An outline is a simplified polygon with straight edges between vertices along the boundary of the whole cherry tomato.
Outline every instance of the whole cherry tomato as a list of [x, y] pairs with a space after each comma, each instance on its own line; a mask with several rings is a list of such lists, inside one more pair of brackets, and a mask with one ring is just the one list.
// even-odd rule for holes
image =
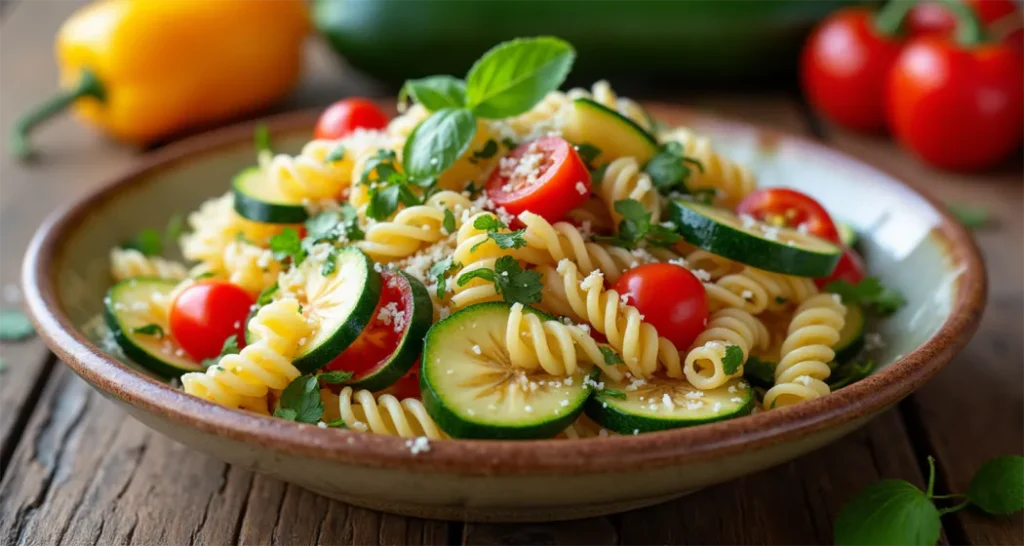
[[376, 104], [366, 98], [348, 98], [336, 102], [326, 108], [321, 115], [317, 123], [314, 133], [314, 138], [335, 140], [344, 137], [358, 128], [369, 129], [381, 129], [387, 126], [389, 119]]
[[902, 48], [904, 40], [899, 34], [901, 23], [912, 2], [892, 1], [877, 15], [867, 9], [856, 7], [837, 11], [818, 25], [804, 46], [801, 61], [801, 80], [804, 93], [813, 107], [828, 119], [850, 129], [869, 132], [883, 130], [885, 122], [884, 90], [887, 72]]
[[171, 334], [175, 340], [192, 359], [198, 361], [209, 358], [215, 358], [220, 354], [225, 341], [234, 334], [239, 347], [244, 347], [245, 339], [246, 319], [256, 299], [238, 285], [216, 279], [198, 282], [182, 290], [172, 302], [169, 319]]
[[844, 247], [843, 253], [833, 273], [829, 277], [823, 278], [815, 279], [815, 283], [819, 288], [823, 288], [831, 282], [839, 280], [847, 282], [851, 284], [856, 284], [863, 280], [866, 275], [864, 262], [854, 250], [848, 247]]
[[926, 161], [941, 168], [956, 170], [970, 170], [991, 167], [1020, 147], [1024, 133], [1024, 60], [1019, 52], [1006, 45], [985, 43], [978, 20], [971, 10], [961, 4], [950, 4], [958, 22], [956, 42], [928, 36], [913, 40], [898, 57], [890, 74], [887, 87], [887, 111], [890, 128], [901, 144]]
[[836, 243], [840, 241], [838, 230], [825, 208], [812, 198], [798, 191], [786, 188], [768, 188], [749, 193], [737, 206], [737, 212], [773, 225], [801, 229], [820, 238]]
[[515, 216], [527, 210], [539, 215], [551, 222], [559, 220], [569, 211], [587, 201], [591, 191], [591, 175], [572, 144], [560, 137], [548, 136], [520, 145], [501, 161], [491, 174], [486, 188], [488, 197], [499, 207], [504, 207], [507, 212]]
[[666, 263], [651, 263], [632, 268], [621, 276], [614, 285], [616, 291], [627, 296], [627, 303], [635, 307], [644, 317], [644, 321], [654, 326], [660, 336], [667, 338], [680, 350], [686, 350], [703, 330], [707, 323], [709, 311], [706, 292], [702, 283], [687, 269], [678, 265]]

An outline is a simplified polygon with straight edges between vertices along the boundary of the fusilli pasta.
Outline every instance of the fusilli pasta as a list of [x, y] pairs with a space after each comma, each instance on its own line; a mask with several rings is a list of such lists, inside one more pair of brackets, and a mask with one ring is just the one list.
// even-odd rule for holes
[[733, 208], [744, 197], [755, 189], [756, 181], [754, 174], [743, 166], [721, 155], [713, 149], [710, 139], [700, 136], [685, 128], [678, 128], [660, 135], [661, 142], [677, 142], [683, 147], [684, 155], [701, 163], [701, 169], [693, 168], [686, 182], [689, 189], [712, 189], [717, 191], [716, 204]]
[[694, 387], [704, 390], [714, 389], [723, 385], [731, 378], [742, 375], [742, 365], [732, 374], [726, 374], [723, 360], [727, 346], [734, 345], [742, 350], [744, 364], [754, 346], [766, 347], [770, 340], [768, 331], [760, 321], [742, 309], [728, 308], [717, 311], [711, 315], [705, 329], [694, 342], [694, 346], [686, 355], [684, 366], [685, 377]]
[[651, 221], [655, 223], [660, 221], [662, 208], [661, 197], [647, 174], [641, 171], [636, 159], [629, 157], [624, 157], [612, 161], [605, 169], [603, 177], [595, 185], [596, 191], [605, 202], [616, 226], [622, 218], [614, 209], [615, 203], [620, 200], [631, 199], [638, 201], [651, 216]]
[[110, 251], [111, 276], [117, 281], [135, 277], [144, 276], [176, 280], [184, 279], [188, 272], [184, 265], [164, 258], [147, 256], [136, 249], [126, 249], [115, 247]]
[[378, 434], [411, 438], [424, 436], [431, 439], [448, 438], [435, 424], [420, 401], [414, 398], [408, 398], [401, 400], [390, 394], [382, 394], [377, 396], [366, 390], [353, 391], [352, 387], [344, 387], [337, 396], [327, 390], [320, 391], [326, 408], [325, 417], [337, 415], [349, 429]]
[[811, 279], [773, 273], [746, 266], [741, 271], [725, 275], [713, 283], [705, 283], [709, 304], [712, 310], [726, 308], [739, 308], [756, 315], [768, 309], [780, 309], [789, 304], [799, 304], [819, 292]]
[[387, 261], [408, 257], [420, 250], [423, 246], [435, 243], [447, 235], [443, 229], [446, 210], [453, 212], [457, 226], [464, 210], [468, 211], [473, 205], [464, 195], [450, 191], [442, 191], [433, 195], [423, 204], [402, 209], [390, 220], [374, 223], [366, 229], [364, 240], [355, 244], [375, 259]]
[[523, 305], [515, 302], [511, 309], [505, 337], [510, 359], [513, 366], [529, 371], [540, 369], [553, 376], [565, 376], [575, 374], [581, 362], [600, 366], [606, 375], [615, 380], [621, 380], [623, 375], [616, 367], [605, 364], [603, 355], [594, 339], [582, 327], [575, 325], [568, 325], [555, 320], [543, 320], [536, 314], [523, 312]]
[[764, 408], [775, 408], [827, 395], [831, 391], [825, 381], [831, 373], [829, 364], [835, 356], [833, 348], [840, 338], [840, 332], [844, 326], [846, 309], [835, 294], [818, 294], [798, 307], [789, 325], [788, 334], [781, 347], [781, 358], [775, 370], [775, 385], [765, 393]]

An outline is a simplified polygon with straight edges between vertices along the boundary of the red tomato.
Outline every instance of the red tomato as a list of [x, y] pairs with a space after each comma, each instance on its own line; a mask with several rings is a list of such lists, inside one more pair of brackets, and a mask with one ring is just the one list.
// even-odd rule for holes
[[[492, 173], [487, 184], [487, 195], [494, 203], [514, 216], [528, 210], [543, 217], [550, 222], [557, 221], [569, 211], [586, 202], [591, 192], [591, 178], [588, 170], [572, 144], [559, 137], [548, 136], [520, 145], [508, 155]], [[532, 166], [526, 174], [515, 172], [518, 167], [527, 165]]]
[[804, 225], [808, 233], [832, 242], [840, 242], [839, 234], [828, 212], [814, 199], [800, 192], [785, 188], [769, 188], [756, 191], [746, 196], [737, 206], [737, 213], [748, 215], [770, 224], [794, 228]]
[[627, 302], [638, 309], [644, 317], [644, 321], [654, 326], [660, 336], [667, 338], [680, 350], [686, 350], [703, 330], [706, 325], [709, 313], [706, 292], [702, 283], [687, 269], [678, 265], [665, 263], [651, 263], [632, 268], [619, 278], [614, 287], [617, 292], [628, 295]]
[[230, 336], [235, 335], [239, 347], [244, 347], [246, 319], [256, 301], [251, 295], [239, 286], [225, 281], [215, 280], [208, 280], [196, 283], [184, 289], [172, 302], [169, 320], [171, 335], [193, 360], [198, 361], [208, 358], [216, 358], [220, 353], [225, 342]]
[[420, 364], [418, 360], [410, 370], [391, 386], [386, 391], [400, 400], [408, 398], [414, 398], [418, 399], [421, 397], [420, 382]]
[[865, 266], [863, 261], [855, 251], [848, 247], [844, 247], [843, 254], [834, 271], [830, 277], [815, 279], [815, 283], [819, 288], [823, 288], [829, 283], [833, 281], [840, 280], [845, 281], [851, 284], [856, 284], [865, 278]]
[[342, 138], [358, 128], [371, 129], [381, 129], [387, 126], [389, 119], [375, 103], [365, 98], [348, 98], [336, 102], [326, 108], [319, 118], [314, 133], [314, 139], [328, 139], [332, 140]]
[[[903, 40], [895, 35], [895, 28], [888, 34], [881, 32], [873, 13], [863, 8], [849, 8], [836, 12], [819, 24], [804, 46], [801, 61], [801, 77], [803, 92], [813, 107], [827, 118], [847, 128], [862, 131], [879, 131], [884, 128], [885, 120], [884, 94], [886, 74], [903, 46]], [[889, 5], [896, 9], [906, 2], [894, 2]]]
[[[932, 35], [945, 38], [952, 38], [956, 25], [956, 18], [946, 5], [942, 2], [922, 2], [913, 7], [906, 20], [906, 27], [908, 34], [915, 37], [927, 35]], [[964, 0], [963, 3], [971, 8], [984, 25], [989, 26], [1019, 10], [1012, 0]]]
[[941, 168], [956, 170], [982, 169], [995, 165], [1020, 147], [1024, 133], [1024, 60], [1019, 52], [1006, 45], [990, 44], [963, 46], [937, 37], [922, 37], [911, 42], [897, 59], [890, 74], [887, 91], [889, 125], [898, 141], [925, 161]]
[[398, 311], [402, 313], [408, 318], [409, 314], [407, 310], [412, 306], [412, 294], [410, 285], [397, 272], [386, 270], [381, 273], [383, 282], [381, 295], [378, 305], [370, 322], [357, 339], [344, 351], [326, 366], [326, 370], [343, 370], [352, 372], [355, 379], [375, 370], [395, 352], [406, 329], [396, 330], [390, 317], [386, 322], [380, 318], [380, 309], [391, 303], [396, 303]]

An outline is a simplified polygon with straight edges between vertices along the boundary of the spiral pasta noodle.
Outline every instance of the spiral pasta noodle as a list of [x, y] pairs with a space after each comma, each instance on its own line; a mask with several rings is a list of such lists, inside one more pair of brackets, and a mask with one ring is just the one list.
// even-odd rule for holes
[[572, 101], [561, 91], [551, 91], [537, 104], [528, 111], [524, 113], [506, 120], [508, 126], [520, 136], [529, 139], [560, 129], [564, 121], [563, 117]]
[[709, 276], [712, 281], [717, 280], [724, 276], [741, 270], [744, 266], [728, 259], [701, 249], [697, 249], [685, 254], [685, 259], [688, 267], [692, 270], [704, 270]]
[[292, 297], [272, 302], [262, 307], [250, 321], [248, 327], [255, 340], [237, 354], [225, 355], [205, 372], [194, 372], [183, 375], [181, 380], [186, 393], [229, 407], [242, 407], [259, 406], [260, 400], [265, 398], [269, 389], [281, 390], [302, 374], [293, 366], [292, 361], [304, 341], [314, 332], [300, 311], [300, 303]]
[[110, 253], [110, 265], [111, 276], [117, 281], [140, 276], [155, 277], [176, 280], [184, 279], [187, 275], [187, 271], [184, 265], [174, 261], [159, 257], [150, 257], [135, 249], [126, 249], [114, 247]]
[[590, 91], [580, 88], [571, 89], [567, 94], [568, 99], [587, 98], [621, 114], [635, 123], [646, 131], [651, 131], [651, 122], [645, 110], [638, 104], [630, 99], [618, 96], [612, 89], [608, 81], [600, 80], [593, 84]]
[[702, 390], [714, 389], [723, 385], [731, 378], [742, 375], [742, 365], [732, 374], [726, 374], [723, 359], [728, 345], [734, 345], [742, 349], [744, 364], [754, 347], [766, 347], [770, 340], [767, 328], [756, 318], [746, 311], [736, 308], [728, 308], [717, 311], [711, 315], [705, 329], [695, 340], [692, 348], [686, 355], [683, 368], [686, 379], [695, 387]]
[[530, 371], [541, 369], [548, 374], [561, 377], [575, 374], [579, 368], [580, 362], [595, 364], [602, 368], [605, 374], [615, 380], [621, 380], [624, 376], [616, 367], [605, 364], [603, 355], [595, 340], [582, 328], [576, 325], [568, 325], [556, 320], [543, 320], [536, 314], [523, 312], [523, 306], [520, 302], [512, 305], [506, 331], [506, 344], [512, 366]]
[[689, 190], [702, 189], [714, 189], [717, 193], [716, 204], [732, 208], [744, 197], [755, 189], [756, 181], [754, 174], [743, 166], [719, 154], [713, 149], [710, 139], [700, 136], [685, 128], [679, 128], [660, 135], [663, 142], [677, 142], [682, 146], [684, 155], [700, 162], [702, 169], [693, 168], [686, 183]]
[[565, 305], [571, 309], [575, 315], [586, 321], [598, 332], [606, 337], [609, 345], [619, 352], [631, 374], [636, 377], [649, 377], [662, 368], [669, 377], [682, 378], [683, 374], [678, 350], [670, 341], [659, 336], [653, 325], [643, 321], [639, 311], [634, 307], [624, 304], [615, 290], [605, 290], [601, 271], [594, 271], [583, 280], [579, 280], [579, 270], [574, 263], [566, 259], [559, 262], [556, 270], [552, 272], [550, 267], [542, 267], [544, 275], [561, 275], [564, 289]]
[[263, 245], [274, 235], [291, 226], [284, 224], [270, 224], [254, 222], [241, 217], [234, 210], [232, 193], [208, 200], [201, 205], [198, 210], [188, 216], [187, 222], [191, 228], [191, 232], [182, 236], [180, 241], [183, 254], [187, 260], [200, 262], [205, 266], [204, 270], [215, 274], [223, 271], [223, 259], [227, 246], [241, 237], [254, 244]]
[[836, 357], [833, 348], [838, 341], [845, 322], [846, 309], [835, 294], [818, 294], [798, 307], [790, 323], [787, 336], [783, 342], [780, 350], [781, 358], [775, 370], [775, 385], [764, 395], [764, 407], [770, 409], [824, 396], [831, 392], [825, 381], [831, 373], [829, 364]]
[[599, 183], [595, 184], [596, 190], [605, 203], [616, 227], [621, 220], [621, 216], [614, 209], [615, 203], [620, 200], [631, 199], [638, 201], [651, 216], [651, 222], [656, 223], [660, 221], [662, 207], [660, 194], [653, 185], [649, 176], [643, 172], [635, 159], [631, 157], [624, 157], [615, 160], [608, 164]]
[[223, 270], [230, 282], [239, 286], [253, 294], [257, 294], [275, 283], [282, 268], [281, 262], [275, 260], [271, 251], [242, 241], [232, 241], [225, 249], [223, 261]]
[[322, 396], [328, 408], [324, 415], [333, 415], [334, 410], [349, 429], [372, 433], [406, 438], [425, 437], [432, 439], [448, 438], [446, 434], [438, 428], [420, 401], [414, 398], [400, 400], [390, 394], [375, 395], [367, 390], [354, 391], [351, 387], [344, 387], [338, 395], [322, 391]]
[[453, 212], [457, 226], [464, 211], [472, 209], [472, 203], [463, 195], [450, 191], [442, 191], [433, 195], [423, 204], [402, 209], [390, 220], [375, 223], [366, 228], [364, 240], [356, 243], [358, 247], [375, 259], [388, 261], [405, 258], [417, 252], [424, 246], [438, 242], [447, 235], [442, 229], [446, 210]]
[[346, 160], [344, 152], [339, 160], [329, 160], [328, 156], [340, 146], [344, 149], [344, 141], [314, 140], [307, 143], [298, 155], [261, 153], [259, 159], [260, 167], [285, 203], [299, 203], [337, 198], [343, 189], [352, 183], [352, 159]]
[[757, 315], [768, 309], [775, 310], [780, 309], [789, 304], [800, 304], [819, 292], [812, 279], [773, 273], [746, 266], [741, 271], [725, 275], [713, 283], [704, 283], [708, 297], [709, 305], [712, 310], [731, 307], [743, 309], [752, 314]]

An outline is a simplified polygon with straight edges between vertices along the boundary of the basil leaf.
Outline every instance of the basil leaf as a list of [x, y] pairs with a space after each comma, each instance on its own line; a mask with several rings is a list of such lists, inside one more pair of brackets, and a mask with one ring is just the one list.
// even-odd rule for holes
[[527, 111], [543, 99], [547, 93], [557, 89], [568, 75], [576, 55], [571, 45], [555, 37], [518, 38], [501, 44], [486, 52], [473, 66], [467, 76], [467, 101], [474, 114], [482, 118], [499, 119], [517, 115]]
[[405, 143], [403, 154], [404, 167], [409, 177], [421, 181], [434, 178], [450, 167], [468, 148], [476, 132], [476, 121], [470, 110], [462, 109], [440, 109], [418, 125]]
[[279, 406], [275, 412], [275, 416], [304, 423], [316, 423], [322, 415], [324, 407], [319, 392], [319, 384], [315, 376], [300, 376], [295, 379], [283, 390], [279, 399]]
[[447, 108], [463, 108], [466, 104], [466, 84], [461, 80], [449, 75], [438, 75], [424, 78], [406, 81], [402, 92], [406, 93], [419, 103], [432, 112]]
[[968, 491], [968, 497], [972, 503], [985, 512], [995, 515], [1005, 515], [1024, 509], [1024, 457], [1013, 455], [1008, 455], [989, 460], [980, 467], [970, 483]]
[[939, 513], [929, 498], [915, 486], [903, 480], [885, 480], [868, 486], [843, 506], [838, 515], [834, 527], [834, 541], [837, 546], [848, 545], [933, 545], [937, 541], [940, 530]]
[[734, 374], [743, 364], [743, 351], [738, 345], [728, 345], [725, 349], [725, 353], [722, 359], [724, 372], [728, 375]]

